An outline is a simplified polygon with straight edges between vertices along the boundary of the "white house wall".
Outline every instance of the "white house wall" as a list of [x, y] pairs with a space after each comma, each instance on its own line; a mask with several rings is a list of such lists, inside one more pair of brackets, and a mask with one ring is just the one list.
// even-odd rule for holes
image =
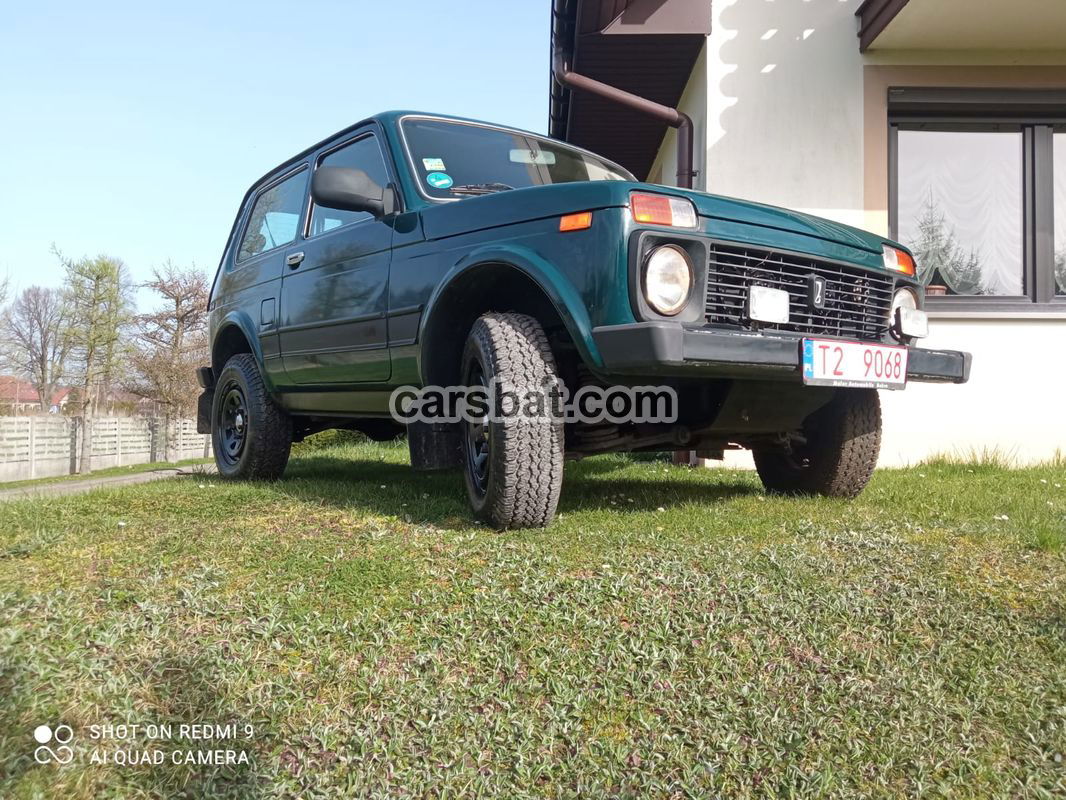
[[862, 148], [862, 69], [855, 34], [854, 3], [825, 0], [764, 2], [760, 0], [715, 0], [712, 5], [712, 31], [708, 45], [708, 82], [707, 187], [714, 192], [807, 211], [852, 224], [863, 224]]
[[[1064, 64], [1062, 53], [955, 53], [859, 52], [854, 14], [861, 0], [713, 0], [712, 32], [679, 105], [696, 123], [698, 187], [720, 194], [784, 206], [888, 234], [884, 199], [868, 204], [864, 194], [864, 126], [863, 67], [867, 64]], [[1057, 316], [1011, 318], [934, 316], [927, 346], [969, 350], [975, 354], [971, 381], [966, 386], [914, 384], [904, 392], [882, 392], [885, 429], [881, 465], [903, 465], [941, 454], [967, 455], [993, 451], [1022, 463], [1045, 460], [1066, 449], [1066, 371], [1057, 368], [1066, 350], [1066, 314]], [[650, 175], [674, 184], [674, 135], [668, 133]], [[731, 463], [751, 463], [742, 457], [729, 459]]]

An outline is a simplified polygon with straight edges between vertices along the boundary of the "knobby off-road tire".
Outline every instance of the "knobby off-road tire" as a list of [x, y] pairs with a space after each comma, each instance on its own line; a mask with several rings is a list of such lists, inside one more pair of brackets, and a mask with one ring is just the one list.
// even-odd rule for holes
[[802, 432], [807, 441], [803, 443], [794, 443], [789, 449], [757, 450], [753, 453], [758, 475], [770, 493], [797, 495], [815, 495], [849, 499], [858, 496], [866, 486], [876, 466], [881, 443], [881, 413], [877, 391], [870, 389], [844, 389], [838, 391], [833, 400], [805, 420]]
[[[462, 442], [465, 482], [471, 506], [476, 517], [499, 529], [547, 526], [554, 516], [561, 490], [564, 460], [564, 432], [562, 422], [554, 419], [528, 419], [518, 415], [496, 420], [463, 421]], [[490, 313], [479, 318], [471, 328], [462, 356], [461, 373], [463, 385], [492, 388], [493, 378], [499, 381], [499, 388], [514, 390], [520, 394], [527, 390], [543, 390], [544, 382], [556, 379], [556, 365], [542, 326], [534, 318], [516, 313]]]
[[235, 479], [274, 480], [283, 474], [290, 454], [293, 430], [290, 416], [274, 402], [266, 388], [254, 357], [250, 354], [237, 354], [230, 358], [222, 370], [216, 382], [212, 412], [212, 442], [218, 471], [223, 477]]

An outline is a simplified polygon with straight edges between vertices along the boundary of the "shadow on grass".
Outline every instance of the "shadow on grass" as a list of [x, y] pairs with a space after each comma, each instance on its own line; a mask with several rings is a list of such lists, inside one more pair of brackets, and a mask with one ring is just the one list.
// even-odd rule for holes
[[[63, 788], [71, 786], [50, 773], [56, 769], [53, 763], [36, 764], [33, 757], [36, 743], [30, 738], [36, 724], [69, 724], [75, 733], [71, 745], [75, 757], [69, 770], [105, 770], [93, 776], [115, 796], [244, 798], [263, 797], [261, 774], [269, 765], [260, 763], [272, 732], [257, 730], [252, 739], [193, 739], [180, 737], [180, 724], [233, 725], [240, 731], [248, 720], [225, 697], [224, 684], [217, 665], [207, 653], [181, 642], [163, 640], [151, 657], [123, 662], [118, 668], [136, 675], [136, 680], [146, 686], [151, 697], [148, 707], [129, 719], [119, 711], [113, 716], [86, 718], [83, 711], [76, 711], [74, 719], [64, 715], [63, 682], [77, 680], [76, 671], [53, 677], [42, 703], [39, 674], [50, 674], [49, 667], [31, 663], [42, 656], [41, 650], [13, 651], [18, 665], [7, 664], [0, 671], [0, 690], [5, 698], [0, 710], [0, 796], [20, 796], [21, 790], [56, 779]], [[163, 723], [172, 727], [173, 738], [148, 739], [143, 733], [126, 740], [91, 738], [88, 725]], [[194, 754], [190, 763], [184, 753], [220, 749], [245, 750], [248, 764], [203, 764]], [[114, 753], [119, 750], [126, 754], [161, 751], [161, 761], [133, 766], [117, 764]], [[99, 768], [92, 763], [95, 751], [101, 759]], [[37, 796], [30, 788], [25, 796]], [[179, 752], [176, 763], [171, 753]]]
[[[253, 798], [263, 796], [260, 774], [270, 767], [260, 762], [273, 734], [260, 722], [251, 737], [242, 735], [248, 721], [236, 706], [227, 699], [226, 684], [216, 660], [228, 657], [225, 647], [192, 648], [167, 641], [152, 658], [131, 661], [128, 670], [145, 676], [154, 697], [154, 719], [169, 723], [176, 733], [182, 723], [216, 726], [239, 732], [234, 738], [211, 739], [174, 739], [157, 743], [164, 751], [180, 751], [176, 764], [170, 754], [161, 765], [145, 770], [124, 772], [123, 779], [149, 796], [177, 797]], [[209, 750], [246, 751], [248, 764], [199, 764], [194, 753]], [[150, 747], [155, 743], [145, 742], [140, 745]], [[195, 760], [182, 763], [185, 757]]]
[[[406, 464], [348, 459], [321, 455], [294, 459], [279, 486], [289, 495], [345, 508], [360, 507], [380, 515], [406, 515], [413, 520], [436, 523], [470, 519], [462, 472], [458, 469], [440, 473], [416, 473]], [[760, 493], [755, 485], [730, 478], [724, 481], [710, 481], [710, 473], [701, 480], [693, 480], [691, 475], [679, 471], [678, 476], [658, 475], [654, 481], [611, 475], [632, 465], [621, 460], [595, 458], [567, 464], [559, 512], [566, 513], [589, 511], [644, 511], [696, 502], [705, 504], [726, 501], [734, 497]]]

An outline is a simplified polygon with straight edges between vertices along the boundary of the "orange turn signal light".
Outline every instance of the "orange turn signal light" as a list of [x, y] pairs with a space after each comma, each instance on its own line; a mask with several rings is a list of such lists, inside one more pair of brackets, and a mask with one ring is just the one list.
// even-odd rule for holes
[[916, 275], [916, 265], [912, 256], [907, 252], [895, 247], [885, 244], [883, 247], [883, 261], [886, 268], [912, 277]]
[[566, 215], [561, 217], [559, 223], [559, 231], [564, 232], [581, 230], [589, 228], [592, 223], [592, 211], [585, 211]]

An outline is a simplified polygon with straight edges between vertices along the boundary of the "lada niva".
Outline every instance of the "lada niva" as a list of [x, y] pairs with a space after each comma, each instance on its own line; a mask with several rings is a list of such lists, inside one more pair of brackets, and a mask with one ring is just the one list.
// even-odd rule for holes
[[[352, 428], [380, 441], [406, 434], [414, 469], [462, 468], [474, 514], [498, 528], [544, 526], [554, 517], [562, 483], [564, 459], [614, 451], [695, 450], [713, 458], [734, 447], [751, 449], [760, 478], [770, 492], [853, 497], [864, 488], [876, 464], [882, 435], [878, 390], [902, 389], [908, 381], [966, 382], [970, 354], [915, 346], [928, 330], [913, 255], [898, 242], [824, 219], [761, 204], [637, 181], [625, 168], [569, 144], [502, 126], [426, 113], [390, 112], [362, 121], [287, 160], [249, 188], [232, 227], [210, 298], [211, 364], [200, 368], [199, 430], [211, 433], [219, 472], [233, 478], [276, 479], [284, 472], [292, 442], [327, 428]], [[483, 402], [551, 390], [553, 401], [538, 415], [495, 413], [492, 402], [469, 403], [459, 416], [397, 413], [400, 387], [478, 389]], [[553, 400], [613, 387], [667, 392], [674, 409], [667, 415], [571, 414]]]

